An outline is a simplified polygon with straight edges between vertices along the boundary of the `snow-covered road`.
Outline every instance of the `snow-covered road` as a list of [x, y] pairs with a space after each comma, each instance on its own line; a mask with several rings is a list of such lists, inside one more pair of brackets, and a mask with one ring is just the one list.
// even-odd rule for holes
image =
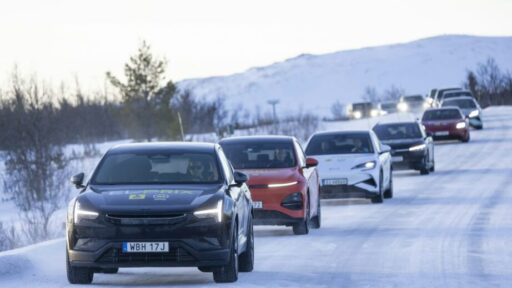
[[[472, 132], [472, 142], [465, 144], [450, 142], [436, 144], [436, 173], [421, 177], [418, 172], [399, 172], [395, 174], [395, 197], [380, 205], [361, 204], [353, 205], [323, 205], [323, 227], [305, 236], [293, 236], [291, 229], [276, 227], [257, 227], [255, 272], [241, 274], [235, 286], [246, 287], [507, 287], [512, 287], [512, 107], [486, 109], [485, 130]], [[60, 239], [16, 250], [0, 253], [0, 287], [70, 287], [66, 280], [64, 261], [64, 240]], [[118, 275], [96, 274], [93, 284], [97, 286], [119, 287], [124, 286], [168, 286], [179, 287], [215, 285], [210, 273], [202, 273], [194, 268], [147, 268], [143, 269], [121, 269]]]

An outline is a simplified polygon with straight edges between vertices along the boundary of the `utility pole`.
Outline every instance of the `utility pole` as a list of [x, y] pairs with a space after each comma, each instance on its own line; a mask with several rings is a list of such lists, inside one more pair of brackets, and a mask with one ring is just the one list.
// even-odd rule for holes
[[268, 100], [267, 103], [272, 106], [273, 112], [273, 119], [274, 133], [277, 133], [277, 121], [276, 106], [280, 101], [276, 99], [271, 99], [273, 100]]

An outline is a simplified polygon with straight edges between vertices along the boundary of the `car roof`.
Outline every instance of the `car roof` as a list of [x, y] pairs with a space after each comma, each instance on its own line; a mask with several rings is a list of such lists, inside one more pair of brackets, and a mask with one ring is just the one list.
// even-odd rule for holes
[[326, 135], [331, 135], [350, 134], [370, 134], [370, 131], [368, 130], [339, 130], [335, 131], [327, 131], [317, 132], [312, 135], [313, 138], [313, 136]]
[[420, 123], [416, 120], [414, 121], [400, 121], [392, 122], [378, 123], [374, 125], [374, 127], [377, 126], [391, 125], [404, 124], [418, 124]]
[[254, 135], [250, 136], [237, 136], [233, 137], [225, 138], [219, 141], [219, 144], [227, 143], [231, 143], [244, 142], [244, 143], [251, 142], [265, 142], [284, 143], [291, 142], [295, 140], [295, 137], [290, 136], [274, 135]]
[[137, 143], [123, 144], [117, 145], [109, 149], [107, 153], [124, 153], [135, 152], [133, 153], [142, 152], [158, 152], [181, 151], [207, 153], [212, 153], [215, 151], [216, 143], [192, 142], [146, 142], [144, 143]]
[[431, 108], [430, 108], [424, 111], [426, 112], [430, 111], [445, 110], [457, 110], [461, 111], [459, 107], [453, 106], [449, 106], [445, 107]]

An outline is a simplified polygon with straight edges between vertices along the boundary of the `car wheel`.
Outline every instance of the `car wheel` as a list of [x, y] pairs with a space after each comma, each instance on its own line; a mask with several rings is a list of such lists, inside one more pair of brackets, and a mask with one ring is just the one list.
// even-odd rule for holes
[[390, 180], [389, 187], [384, 193], [384, 198], [393, 198], [393, 181], [392, 172], [391, 170], [390, 176]]
[[310, 204], [309, 199], [309, 193], [308, 196], [308, 203], [306, 207], [306, 215], [304, 220], [299, 223], [293, 225], [293, 233], [296, 235], [305, 235], [309, 233], [309, 227], [310, 211], [309, 206]]
[[105, 274], [114, 274], [118, 273], [119, 269], [120, 268], [104, 268], [106, 269], [102, 269], [101, 272]]
[[426, 168], [428, 167], [424, 167], [420, 169], [420, 174], [423, 175], [428, 175], [429, 173], [429, 169]]
[[383, 174], [381, 170], [379, 177], [380, 177], [379, 182], [379, 190], [378, 195], [375, 196], [371, 198], [371, 202], [374, 203], [383, 203], [383, 188], [382, 190], [383, 184]]
[[461, 138], [461, 142], [466, 143], [470, 141], [470, 136], [468, 133], [467, 137], [466, 137], [462, 139]]
[[69, 258], [67, 251], [66, 252], [66, 268], [67, 276], [69, 283], [74, 284], [88, 284], [92, 283], [94, 274], [93, 270], [89, 268], [85, 267], [74, 267], [70, 265]]
[[238, 240], [236, 227], [233, 229], [233, 233], [231, 243], [231, 249], [229, 257], [229, 262], [225, 265], [218, 268], [214, 269], [213, 274], [214, 281], [217, 283], [229, 283], [236, 282], [238, 278]]
[[321, 227], [321, 207], [320, 200], [318, 197], [317, 204], [317, 215], [312, 218], [311, 223], [311, 228], [318, 229]]
[[239, 264], [239, 271], [242, 272], [249, 272], [253, 271], [254, 263], [254, 236], [253, 229], [252, 218], [251, 216], [248, 225], [248, 231], [246, 249], [243, 253], [241, 253], [238, 260]]
[[432, 162], [432, 165], [430, 169], [430, 172], [435, 172], [435, 162]]

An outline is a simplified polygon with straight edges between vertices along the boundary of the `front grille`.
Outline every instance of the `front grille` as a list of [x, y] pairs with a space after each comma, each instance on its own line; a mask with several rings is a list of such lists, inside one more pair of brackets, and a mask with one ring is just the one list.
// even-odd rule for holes
[[177, 224], [182, 222], [186, 220], [186, 214], [165, 214], [145, 215], [141, 215], [133, 214], [135, 215], [121, 214], [107, 214], [105, 218], [108, 222], [115, 224], [128, 225], [168, 225]]
[[366, 197], [368, 192], [364, 189], [355, 186], [349, 185], [334, 185], [330, 186], [320, 186], [320, 195], [321, 199], [329, 199], [350, 198], [355, 198]]
[[184, 249], [177, 247], [179, 248], [172, 249], [167, 253], [123, 253], [121, 249], [116, 248], [112, 248], [103, 253], [101, 257], [97, 261], [98, 263], [103, 264], [120, 264], [141, 263], [159, 265], [157, 264], [163, 265], [172, 263], [179, 264], [184, 264], [196, 262], [197, 259], [194, 257]]

